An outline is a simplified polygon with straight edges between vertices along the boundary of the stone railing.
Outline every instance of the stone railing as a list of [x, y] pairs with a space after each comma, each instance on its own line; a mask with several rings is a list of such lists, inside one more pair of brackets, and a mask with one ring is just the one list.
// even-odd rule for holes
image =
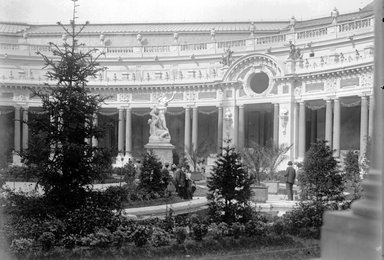
[[227, 41], [221, 42], [217, 42], [217, 48], [221, 49], [241, 47], [246, 46], [246, 41], [245, 39], [243, 40]]
[[[93, 48], [97, 48], [105, 51], [107, 57], [139, 57], [184, 56], [193, 54], [197, 55], [202, 54], [221, 54], [225, 48], [233, 48], [236, 52], [259, 51], [264, 51], [269, 47], [286, 47], [288, 41], [292, 40], [299, 44], [318, 39], [327, 39], [342, 38], [348, 36], [352, 36], [360, 33], [373, 32], [374, 23], [372, 17], [370, 17], [349, 22], [341, 23], [307, 30], [295, 31], [266, 36], [237, 40], [187, 44], [180, 44], [157, 46], [116, 46], [112, 47], [98, 46], [86, 46], [83, 50], [89, 50]], [[47, 45], [39, 45], [24, 43], [17, 44], [7, 43], [0, 43], [0, 54], [21, 55], [27, 55], [29, 56], [36, 55], [37, 50], [44, 53], [49, 53], [51, 48]]]
[[298, 32], [297, 31], [296, 36], [298, 40], [303, 39], [309, 38], [320, 37], [326, 35], [327, 35], [328, 28], [326, 27], [322, 27], [324, 28], [321, 28], [309, 30]]

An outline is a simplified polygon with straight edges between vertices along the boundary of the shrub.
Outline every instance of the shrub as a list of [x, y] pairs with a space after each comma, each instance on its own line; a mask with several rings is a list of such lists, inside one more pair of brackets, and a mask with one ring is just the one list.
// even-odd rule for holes
[[167, 187], [170, 180], [170, 175], [161, 170], [161, 163], [156, 157], [153, 153], [145, 153], [143, 159], [143, 163], [141, 169], [139, 189], [142, 189], [148, 193], [151, 193], [151, 197], [154, 198], [163, 197], [165, 193]]
[[104, 248], [108, 246], [112, 243], [112, 235], [110, 231], [106, 228], [100, 228], [94, 233], [88, 235], [89, 243], [89, 245], [93, 246], [102, 247]]
[[41, 244], [43, 251], [47, 251], [51, 249], [54, 244], [55, 240], [55, 235], [51, 232], [45, 232], [41, 234], [38, 239], [38, 242]]
[[349, 151], [345, 156], [345, 161], [344, 159], [345, 166], [344, 170], [345, 174], [345, 178], [347, 182], [348, 185], [352, 191], [351, 201], [353, 201], [360, 198], [362, 194], [362, 190], [360, 173], [360, 169], [358, 153], [357, 153], [353, 151]]
[[145, 245], [148, 241], [151, 236], [152, 231], [151, 228], [143, 225], [138, 225], [136, 228], [136, 229], [132, 235], [132, 238], [134, 242], [137, 247], [141, 247]]
[[195, 223], [191, 225], [192, 234], [192, 238], [197, 241], [201, 241], [206, 234], [208, 233], [208, 229], [207, 225], [199, 223]]
[[257, 213], [255, 213], [252, 219], [248, 221], [245, 225], [245, 229], [244, 230], [246, 235], [251, 236], [262, 237], [266, 235], [267, 231], [267, 223], [266, 225], [267, 220], [264, 217]]
[[333, 204], [325, 205], [322, 202], [314, 201], [312, 202], [300, 202], [298, 207], [296, 207], [291, 211], [287, 212], [282, 218], [284, 228], [289, 234], [296, 235], [303, 237], [309, 237], [318, 239], [320, 236], [320, 229], [322, 225], [323, 218], [323, 214], [326, 209], [335, 209], [337, 206], [337, 204]]
[[186, 239], [187, 235], [188, 234], [186, 229], [187, 228], [183, 227], [178, 226], [180, 227], [175, 227], [174, 230], [174, 234], [176, 238], [177, 243], [180, 244], [184, 243], [185, 239]]
[[284, 221], [280, 218], [276, 220], [272, 223], [271, 229], [275, 234], [281, 236], [284, 232], [285, 230]]
[[124, 225], [119, 225], [116, 230], [112, 233], [112, 241], [115, 246], [119, 247], [125, 242], [131, 242], [133, 241], [132, 234], [134, 233], [136, 225], [132, 223]]
[[244, 234], [245, 230], [245, 226], [242, 224], [238, 222], [236, 222], [231, 225], [231, 230], [233, 235], [236, 239], [240, 237], [240, 235]]
[[28, 238], [20, 238], [12, 240], [10, 247], [11, 251], [12, 252], [17, 255], [26, 255], [30, 252], [31, 252], [33, 244], [33, 240]]
[[164, 245], [169, 245], [171, 240], [169, 233], [164, 230], [160, 228], [154, 228], [154, 229], [151, 236], [151, 245], [155, 247], [166, 246]]
[[161, 229], [162, 227], [165, 231], [170, 232], [174, 229], [175, 225], [175, 218], [173, 216], [173, 211], [174, 210], [170, 209], [164, 220], [161, 224]]
[[104, 192], [102, 196], [105, 196], [105, 199], [108, 204], [105, 206], [111, 207], [109, 208], [119, 210], [123, 208], [123, 202], [126, 202], [129, 196], [129, 191], [125, 186], [119, 187], [121, 186], [109, 186]]
[[59, 242], [65, 247], [63, 248], [70, 249], [74, 248], [78, 240], [76, 236], [74, 235], [67, 235], [69, 236], [66, 236]]
[[103, 208], [95, 204], [95, 202], [89, 201], [87, 206], [82, 207], [74, 210], [68, 213], [65, 218], [64, 221], [67, 227], [67, 234], [77, 234], [82, 236], [93, 233], [99, 228], [105, 227], [107, 228], [113, 225], [117, 225], [117, 218], [111, 210], [107, 208]]

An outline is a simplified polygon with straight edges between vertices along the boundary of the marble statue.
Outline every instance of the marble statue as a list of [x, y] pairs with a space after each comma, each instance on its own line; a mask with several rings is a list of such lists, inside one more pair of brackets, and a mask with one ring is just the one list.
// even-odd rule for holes
[[148, 120], [148, 124], [150, 125], [150, 133], [149, 142], [170, 142], [171, 138], [169, 131], [166, 124], [165, 114], [167, 109], [168, 103], [174, 99], [175, 93], [173, 93], [173, 94], [169, 99], [164, 95], [160, 96], [157, 101], [157, 104], [154, 105], [150, 113], [151, 117], [152, 118]]

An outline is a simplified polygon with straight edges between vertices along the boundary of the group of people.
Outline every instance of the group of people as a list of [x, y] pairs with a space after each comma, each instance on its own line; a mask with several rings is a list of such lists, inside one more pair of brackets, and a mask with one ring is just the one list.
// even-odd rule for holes
[[174, 163], [170, 168], [170, 163], [165, 163], [162, 171], [163, 171], [164, 174], [169, 174], [172, 181], [169, 185], [173, 185], [174, 186], [169, 189], [174, 189], [181, 198], [185, 199], [189, 199], [189, 200], [193, 198], [193, 193], [194, 193], [196, 189], [196, 185], [194, 181], [192, 180], [191, 175], [192, 175], [190, 169], [189, 165], [177, 167]]

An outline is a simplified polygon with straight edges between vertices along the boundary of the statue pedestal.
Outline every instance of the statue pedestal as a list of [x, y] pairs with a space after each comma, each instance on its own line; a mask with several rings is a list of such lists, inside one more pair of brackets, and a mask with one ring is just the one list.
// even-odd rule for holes
[[22, 166], [21, 158], [20, 155], [19, 155], [15, 153], [14, 152], [13, 156], [12, 160], [13, 159], [12, 165], [15, 166]]
[[171, 165], [173, 162], [173, 155], [172, 151], [174, 148], [174, 146], [172, 144], [168, 143], [162, 143], [158, 142], [160, 143], [149, 143], [144, 146], [147, 149], [148, 153], [151, 149], [153, 152], [163, 164], [166, 162], [170, 163]]

